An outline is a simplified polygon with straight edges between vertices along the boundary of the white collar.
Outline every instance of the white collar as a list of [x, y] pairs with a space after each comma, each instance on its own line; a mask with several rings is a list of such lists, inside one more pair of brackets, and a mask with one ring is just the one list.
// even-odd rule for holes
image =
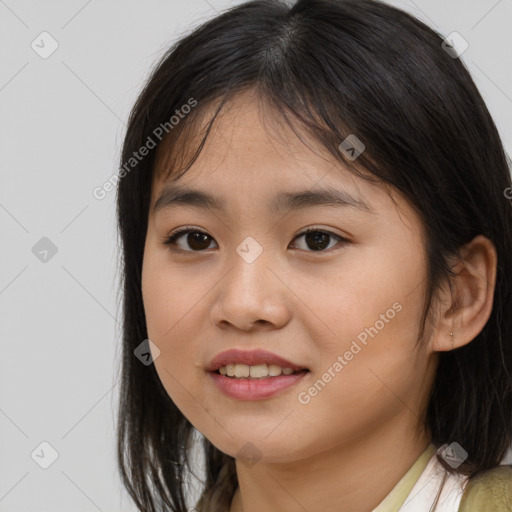
[[432, 506], [435, 501], [444, 478], [446, 478], [442, 489], [440, 495], [435, 512], [457, 512], [459, 507], [463, 492], [468, 481], [467, 476], [449, 473], [441, 464], [437, 459], [436, 453], [434, 454], [429, 461], [427, 465], [401, 507], [398, 512], [430, 512]]

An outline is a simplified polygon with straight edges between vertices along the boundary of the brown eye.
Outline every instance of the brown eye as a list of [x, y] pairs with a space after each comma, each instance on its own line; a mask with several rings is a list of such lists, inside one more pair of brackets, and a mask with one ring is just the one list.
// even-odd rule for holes
[[[179, 250], [187, 252], [198, 252], [206, 250], [210, 244], [210, 240], [214, 240], [209, 235], [199, 230], [186, 228], [179, 231], [171, 235], [163, 244], [177, 246]], [[192, 250], [189, 250], [178, 245], [177, 241], [183, 237], [185, 241]], [[188, 235], [185, 238], [184, 235]]]
[[308, 247], [312, 249], [306, 252], [326, 252], [324, 251], [329, 245], [329, 240], [334, 237], [340, 241], [349, 242], [345, 238], [330, 232], [317, 229], [313, 228], [312, 230], [311, 228], [297, 236], [296, 239], [303, 237], [306, 243], [307, 248]]

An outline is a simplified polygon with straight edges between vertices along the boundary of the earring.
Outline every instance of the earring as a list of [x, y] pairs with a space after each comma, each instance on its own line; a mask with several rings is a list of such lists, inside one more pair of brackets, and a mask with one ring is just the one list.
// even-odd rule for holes
[[453, 332], [450, 332], [451, 339], [452, 345], [452, 351], [454, 347], [454, 345]]

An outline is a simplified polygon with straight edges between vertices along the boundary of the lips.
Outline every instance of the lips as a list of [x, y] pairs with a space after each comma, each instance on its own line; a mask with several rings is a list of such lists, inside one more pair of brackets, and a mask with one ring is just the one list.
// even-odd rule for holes
[[216, 372], [221, 366], [225, 366], [228, 364], [245, 364], [251, 366], [263, 364], [280, 366], [282, 368], [290, 368], [295, 371], [308, 370], [306, 367], [299, 365], [273, 353], [263, 350], [257, 350], [247, 351], [235, 349], [231, 349], [220, 353], [213, 358], [206, 368], [210, 372]]

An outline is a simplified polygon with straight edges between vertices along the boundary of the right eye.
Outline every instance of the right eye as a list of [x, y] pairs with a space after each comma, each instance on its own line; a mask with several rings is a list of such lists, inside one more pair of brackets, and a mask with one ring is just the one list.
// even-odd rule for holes
[[[214, 240], [208, 234], [196, 228], [185, 227], [171, 234], [163, 243], [171, 246], [170, 250], [188, 252], [201, 252], [208, 248], [209, 244], [205, 244], [209, 239]], [[186, 234], [188, 235], [185, 240], [193, 250], [188, 250], [181, 247], [176, 242]]]

